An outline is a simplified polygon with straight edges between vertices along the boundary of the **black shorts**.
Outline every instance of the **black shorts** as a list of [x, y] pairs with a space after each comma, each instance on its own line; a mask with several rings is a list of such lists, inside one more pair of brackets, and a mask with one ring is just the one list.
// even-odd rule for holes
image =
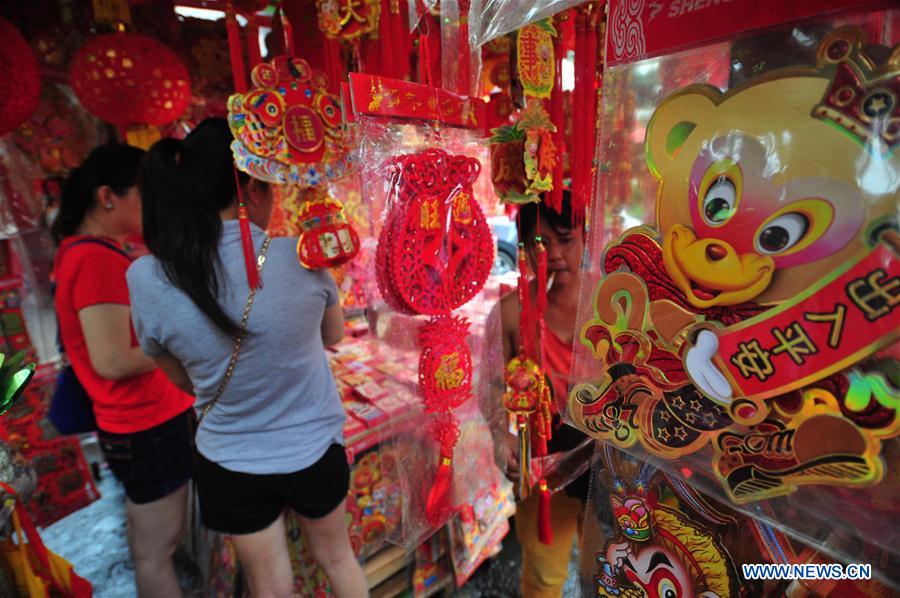
[[332, 512], [347, 496], [349, 488], [349, 467], [344, 448], [338, 444], [332, 444], [318, 461], [308, 468], [289, 474], [255, 474], [236, 472], [224, 468], [198, 453], [198, 467], [195, 475], [202, 522], [208, 529], [229, 534], [249, 534], [263, 530], [273, 523], [288, 505], [302, 516], [312, 519], [320, 518]]
[[99, 443], [103, 454], [114, 476], [123, 483], [127, 497], [135, 504], [143, 504], [161, 499], [175, 491], [190, 480], [194, 466], [193, 429], [193, 409], [188, 410], [148, 430], [127, 434], [114, 434], [99, 430], [98, 435]]

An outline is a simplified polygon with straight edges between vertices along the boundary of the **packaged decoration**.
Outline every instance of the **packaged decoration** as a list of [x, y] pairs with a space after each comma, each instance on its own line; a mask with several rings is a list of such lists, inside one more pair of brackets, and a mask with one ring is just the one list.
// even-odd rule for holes
[[350, 87], [359, 142], [363, 198], [371, 217], [370, 230], [376, 248], [367, 267], [375, 273], [366, 291], [372, 329], [383, 341], [419, 353], [417, 391], [419, 410], [404, 433], [418, 439], [415, 452], [397, 451], [398, 467], [409, 501], [404, 505], [403, 543], [410, 546], [444, 524], [480, 485], [462, 486], [456, 481], [466, 476], [477, 457], [460, 444], [460, 428], [481, 420], [480, 433], [489, 436], [474, 402], [470, 400], [478, 372], [472, 348], [479, 344], [486, 310], [481, 308], [496, 249], [485, 214], [490, 182], [483, 169], [487, 157], [476, 130], [484, 117], [484, 102], [422, 85], [376, 77], [352, 75]]
[[[569, 421], [595, 438], [657, 465], [665, 474], [794, 538], [797, 556], [812, 548], [842, 562], [859, 562], [860, 549], [879, 563], [879, 582], [897, 588], [895, 537], [890, 497], [897, 494], [900, 303], [900, 268], [897, 208], [900, 189], [898, 144], [900, 61], [897, 9], [871, 10], [850, 3], [824, 2], [815, 10], [800, 3], [775, 16], [745, 1], [652, 19], [652, 9], [614, 0], [610, 3], [599, 176], [580, 309], [574, 385], [568, 400]], [[820, 586], [818, 595], [844, 596], [851, 583]], [[715, 33], [698, 25], [716, 21]]]

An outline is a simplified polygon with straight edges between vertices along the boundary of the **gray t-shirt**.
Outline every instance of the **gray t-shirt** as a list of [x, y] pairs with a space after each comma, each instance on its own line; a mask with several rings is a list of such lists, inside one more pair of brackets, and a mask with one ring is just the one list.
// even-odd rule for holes
[[[222, 397], [203, 420], [197, 435], [198, 450], [208, 459], [232, 471], [258, 474], [291, 473], [308, 467], [321, 458], [332, 443], [343, 443], [343, 425], [345, 416], [322, 342], [321, 327], [324, 311], [338, 300], [337, 287], [327, 271], [308, 271], [301, 267], [296, 256], [296, 238], [273, 238], [262, 273], [263, 287], [257, 292], [248, 322], [249, 336], [245, 339], [232, 377]], [[137, 260], [127, 272], [134, 326], [143, 352], [152, 357], [168, 352], [183, 364], [194, 386], [198, 413], [213, 397], [225, 374], [235, 344], [194, 305], [187, 295], [169, 282], [156, 258], [148, 255]], [[240, 322], [249, 291], [247, 284], [238, 221], [225, 221], [219, 251], [224, 272], [220, 274], [220, 303], [235, 322]], [[265, 236], [262, 229], [251, 227], [257, 256]]]

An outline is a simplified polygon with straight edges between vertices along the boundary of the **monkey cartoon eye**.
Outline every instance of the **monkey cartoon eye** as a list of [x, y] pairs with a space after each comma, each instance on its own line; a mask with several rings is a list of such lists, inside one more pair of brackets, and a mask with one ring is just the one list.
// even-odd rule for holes
[[674, 583], [668, 579], [663, 579], [658, 583], [657, 593], [660, 598], [678, 598], [678, 593]]
[[704, 197], [702, 209], [704, 219], [709, 225], [714, 226], [722, 224], [726, 221], [734, 214], [736, 202], [736, 189], [734, 184], [727, 176], [719, 176], [710, 186]]
[[801, 241], [809, 228], [809, 220], [805, 215], [795, 212], [791, 212], [774, 219], [761, 230], [756, 240], [756, 248], [761, 254], [768, 255], [778, 254], [791, 248]]

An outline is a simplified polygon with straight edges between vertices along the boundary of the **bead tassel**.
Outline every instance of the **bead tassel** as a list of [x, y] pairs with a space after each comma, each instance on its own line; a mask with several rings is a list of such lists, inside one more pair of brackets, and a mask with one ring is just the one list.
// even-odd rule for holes
[[234, 168], [234, 175], [238, 200], [238, 218], [242, 245], [248, 284], [249, 288], [253, 290], [260, 288], [260, 281], [257, 269], [248, 211], [245, 205], [236, 168]]
[[426, 516], [430, 524], [435, 527], [441, 524], [449, 508], [450, 498], [450, 493], [452, 482], [452, 457], [442, 454], [440, 463], [433, 483], [427, 495], [425, 508], [426, 512]]
[[551, 494], [548, 488], [546, 479], [541, 478], [539, 482], [538, 525], [538, 531], [539, 541], [543, 544], [548, 545], [553, 542], [553, 536], [551, 520]]

